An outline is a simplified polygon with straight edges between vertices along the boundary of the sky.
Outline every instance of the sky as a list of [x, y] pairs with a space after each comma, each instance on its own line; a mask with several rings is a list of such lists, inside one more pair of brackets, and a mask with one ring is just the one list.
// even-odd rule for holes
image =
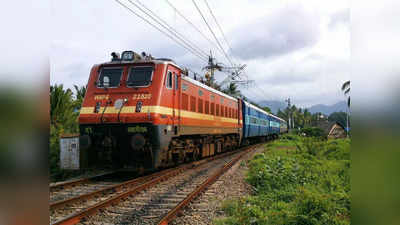
[[[253, 81], [248, 87], [239, 87], [243, 94], [253, 101], [273, 100], [282, 101], [290, 96], [293, 104], [303, 107], [307, 107], [317, 104], [332, 104], [345, 99], [340, 89], [342, 83], [350, 79], [350, 13], [348, 1], [288, 0], [250, 0], [246, 1], [232, 0], [207, 1], [223, 31], [228, 43], [224, 39], [206, 5], [204, 0], [195, 0], [198, 6], [226, 52], [235, 65], [247, 65], [243, 76]], [[51, 11], [52, 38], [50, 49], [50, 84], [62, 84], [71, 89], [75, 85], [86, 85], [91, 67], [95, 64], [109, 61], [111, 52], [121, 52], [125, 50], [132, 50], [140, 53], [144, 51], [156, 57], [170, 58], [183, 67], [187, 67], [197, 72], [204, 73], [202, 69], [206, 63], [136, 16], [113, 0], [72, 0], [68, 1], [53, 1]], [[211, 50], [217, 61], [229, 66], [228, 60], [218, 51], [216, 42], [191, 0], [169, 0], [169, 2], [201, 31], [205, 38], [188, 23], [164, 0], [139, 1], [150, 9], [177, 31], [207, 54]], [[140, 15], [144, 15], [127, 0], [120, 0]], [[226, 73], [217, 73], [216, 78], [219, 82], [226, 77]], [[137, 0], [131, 1], [137, 4]]]

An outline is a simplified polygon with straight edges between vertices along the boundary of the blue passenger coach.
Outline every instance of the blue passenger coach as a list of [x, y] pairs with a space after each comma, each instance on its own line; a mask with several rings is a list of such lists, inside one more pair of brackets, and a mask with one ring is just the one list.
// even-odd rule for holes
[[242, 136], [244, 143], [248, 143], [256, 141], [265, 141], [266, 139], [270, 139], [278, 137], [278, 135], [285, 130], [281, 128], [286, 126], [286, 121], [280, 118], [268, 113], [254, 105], [253, 105], [243, 100], [242, 99], [243, 126], [243, 136]]

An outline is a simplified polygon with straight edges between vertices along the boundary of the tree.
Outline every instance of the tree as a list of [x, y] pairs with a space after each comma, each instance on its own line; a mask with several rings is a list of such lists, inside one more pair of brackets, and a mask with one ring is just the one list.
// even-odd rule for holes
[[75, 107], [79, 109], [80, 109], [85, 95], [86, 93], [86, 87], [84, 86], [79, 87], [76, 85], [74, 85], [74, 87], [76, 92], [76, 96]]
[[345, 97], [346, 95], [347, 97], [347, 111], [346, 126], [347, 134], [348, 136], [349, 128], [349, 121], [350, 105], [350, 80], [347, 81], [342, 84], [341, 90], [344, 92]]
[[304, 119], [304, 123], [303, 127], [310, 126], [311, 126], [312, 114], [307, 110], [309, 109], [305, 109], [303, 113]]
[[236, 84], [231, 82], [228, 87], [222, 90], [222, 92], [226, 93], [227, 94], [235, 97], [240, 96], [240, 91], [239, 91], [237, 86]]
[[269, 107], [265, 106], [266, 107], [262, 107], [263, 110], [271, 114], [272, 114], [271, 109]]
[[[341, 89], [344, 93], [345, 96], [349, 95], [350, 91], [350, 80], [345, 82], [342, 85]], [[347, 99], [347, 105], [349, 109], [350, 107], [350, 96], [348, 96]]]
[[78, 114], [74, 112], [75, 106], [76, 104], [73, 99], [73, 94], [70, 89], [64, 90], [63, 85], [59, 85], [50, 86], [50, 125], [54, 126], [57, 129], [62, 129], [68, 132], [77, 132], [77, 126], [76, 119]]
[[345, 112], [333, 112], [333, 113], [329, 115], [328, 120], [328, 121], [332, 122], [336, 122], [341, 124], [343, 127], [346, 123], [346, 119], [347, 115]]

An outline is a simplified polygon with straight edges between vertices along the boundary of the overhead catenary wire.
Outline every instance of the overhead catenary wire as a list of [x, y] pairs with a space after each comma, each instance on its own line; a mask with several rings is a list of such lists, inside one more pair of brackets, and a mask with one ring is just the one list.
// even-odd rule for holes
[[192, 1], [203, 20], [212, 34], [218, 45], [222, 51], [223, 51], [224, 55], [231, 65], [234, 66], [234, 65], [231, 60], [227, 54], [219, 41], [214, 32], [208, 23], [200, 9], [196, 3], [195, 0], [192, 0]]
[[208, 0], [204, 0], [205, 3], [209, 11], [218, 27], [226, 44], [231, 51], [232, 53], [233, 51], [233, 50], [230, 45], [222, 29], [222, 28], [216, 18], [212, 10], [207, 1]]
[[138, 17], [150, 25], [157, 30], [165, 35], [179, 45], [187, 50], [195, 56], [202, 60], [203, 61], [208, 62], [208, 61], [207, 57], [202, 56], [197, 53], [180, 42], [175, 38], [161, 29], [139, 14], [123, 3], [119, 0], [115, 0], [116, 2]]
[[224, 54], [218, 46], [211, 40], [192, 22], [179, 11], [169, 0], [165, 0], [170, 7], [181, 17], [190, 25], [205, 39], [223, 56], [224, 56]]
[[[174, 31], [170, 33], [176, 34], [179, 36], [182, 41], [188, 42], [188, 45], [191, 45], [192, 47], [193, 48], [200, 52], [203, 55], [207, 57], [208, 55], [207, 53], [202, 50], [191, 41], [179, 32], [174, 28], [168, 24], [168, 23], [146, 6], [139, 0], [135, 0], [136, 2], [144, 8], [168, 28], [168, 29]], [[130, 0], [128, 1], [132, 2]], [[154, 19], [153, 16], [152, 18]]]
[[[137, 0], [134, 0], [137, 2], [143, 6], [141, 7], [143, 7], [149, 11], [150, 13], [147, 12], [142, 8], [138, 5], [133, 2], [132, 0], [128, 0], [130, 3], [138, 9], [149, 17], [155, 22], [164, 28], [164, 29], [177, 38], [187, 46], [200, 55], [207, 58], [209, 56], [208, 55], [200, 50], [199, 49], [197, 46], [193, 47], [192, 45], [188, 43], [188, 41], [181, 37], [182, 35], [175, 30], [159, 17]], [[154, 16], [150, 15], [153, 14]], [[157, 19], [155, 18], [156, 16], [157, 18]]]

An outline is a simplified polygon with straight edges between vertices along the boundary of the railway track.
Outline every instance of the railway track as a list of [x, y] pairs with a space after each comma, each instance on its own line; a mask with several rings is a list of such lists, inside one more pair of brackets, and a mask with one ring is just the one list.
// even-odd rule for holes
[[[223, 154], [207, 159], [187, 164], [181, 166], [123, 182], [117, 183], [100, 183], [96, 190], [92, 190], [91, 186], [86, 185], [88, 188], [69, 198], [53, 197], [53, 199], [61, 199], [50, 202], [50, 223], [53, 224], [125, 224], [168, 224], [185, 205], [195, 198], [199, 194], [250, 149], [255, 148], [252, 146], [246, 151], [237, 151]], [[82, 182], [79, 187], [86, 183]]]

